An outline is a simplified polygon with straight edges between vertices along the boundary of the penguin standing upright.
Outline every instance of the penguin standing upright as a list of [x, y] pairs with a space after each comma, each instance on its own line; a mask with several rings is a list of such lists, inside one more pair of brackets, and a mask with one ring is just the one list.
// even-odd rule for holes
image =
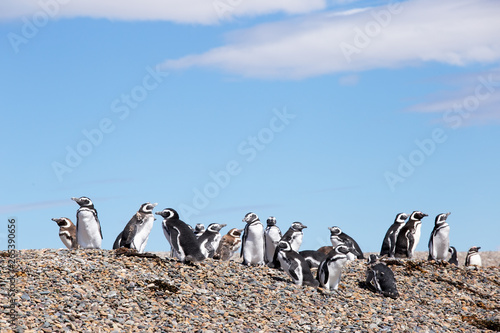
[[383, 263], [378, 261], [377, 255], [371, 254], [368, 261], [368, 267], [366, 273], [366, 286], [373, 291], [382, 294], [383, 296], [390, 297], [396, 299], [399, 295], [395, 279], [394, 274], [390, 268]]
[[267, 224], [266, 228], [264, 232], [265, 236], [265, 263], [268, 264], [273, 259], [276, 248], [278, 244], [282, 237], [280, 229], [276, 224], [276, 217], [270, 216], [267, 220]]
[[298, 222], [293, 222], [289, 229], [286, 231], [281, 240], [289, 242], [291, 246], [294, 251], [298, 252], [303, 240], [303, 229], [307, 228], [307, 226], [297, 221]]
[[348, 259], [347, 254], [351, 252], [348, 247], [343, 244], [335, 246], [335, 247], [326, 257], [320, 264], [318, 268], [317, 275], [317, 279], [320, 285], [328, 290], [337, 290], [342, 274], [342, 270]]
[[223, 236], [215, 253], [213, 258], [225, 261], [230, 260], [236, 251], [240, 248], [241, 244], [241, 236], [243, 229], [232, 228], [227, 234]]
[[448, 251], [450, 254], [450, 259], [447, 261], [451, 264], [457, 265], [458, 266], [457, 252], [455, 247], [451, 246], [450, 247]]
[[148, 203], [141, 204], [141, 206], [135, 215], [129, 221], [122, 232], [117, 237], [113, 245], [113, 249], [117, 249], [121, 247], [136, 249], [139, 253], [143, 253], [149, 237], [155, 218], [153, 214], [153, 210], [157, 205], [157, 203]]
[[308, 264], [303, 257], [293, 250], [289, 242], [284, 241], [280, 241], [277, 247], [278, 252], [277, 256], [282, 268], [293, 280], [296, 285], [303, 285], [315, 287], [319, 285], [318, 281], [314, 279]]
[[344, 245], [348, 248], [350, 252], [347, 256], [349, 260], [360, 259], [364, 259], [364, 255], [357, 242], [351, 237], [345, 233], [337, 226], [327, 228], [330, 230], [330, 239], [333, 247], [340, 245]]
[[[284, 241], [289, 243], [294, 251], [298, 252], [303, 240], [303, 229], [308, 227], [300, 222], [293, 222], [289, 229], [285, 233], [279, 241]], [[276, 248], [271, 261], [268, 264], [269, 267], [279, 269], [280, 267], [280, 262], [277, 257], [278, 253], [278, 249]]]
[[59, 228], [59, 236], [61, 240], [68, 249], [78, 249], [78, 244], [76, 236], [76, 227], [69, 218], [62, 217], [60, 218], [52, 218], [52, 220], [58, 224]]
[[400, 231], [398, 235], [396, 246], [395, 257], [398, 258], [412, 258], [414, 254], [415, 249], [419, 243], [421, 232], [421, 219], [429, 215], [423, 213], [419, 211], [414, 211], [410, 216], [406, 223]]
[[178, 213], [173, 208], [167, 208], [159, 212], [155, 213], [163, 217], [162, 226], [164, 234], [171, 246], [173, 256], [180, 260], [182, 262], [197, 262], [202, 261], [206, 258], [201, 251], [197, 239], [189, 225], [179, 219]]
[[384, 238], [380, 253], [380, 256], [386, 256], [390, 258], [394, 257], [395, 255], [396, 243], [398, 235], [402, 227], [403, 227], [408, 216], [405, 212], [397, 214], [393, 224], [389, 228], [386, 233]]
[[449, 237], [450, 227], [447, 222], [447, 218], [452, 213], [444, 213], [436, 216], [435, 221], [435, 225], [431, 233], [428, 245], [429, 253], [428, 260], [445, 260], [447, 256], [449, 248]]
[[256, 213], [251, 212], [247, 213], [242, 221], [246, 223], [243, 236], [241, 250], [241, 254], [240, 254], [243, 258], [243, 265], [264, 265], [264, 250], [265, 245], [264, 234], [264, 230], [263, 226], [258, 217]]
[[72, 197], [71, 200], [75, 201], [80, 207], [77, 211], [76, 218], [77, 216], [76, 231], [77, 239], [78, 243], [82, 248], [99, 249], [101, 248], [102, 236], [101, 226], [98, 217], [97, 212], [91, 200], [87, 197], [79, 197], [81, 198]]
[[481, 257], [479, 253], [479, 249], [482, 247], [472, 246], [469, 250], [466, 256], [465, 265], [466, 266], [482, 266], [482, 262]]
[[225, 224], [211, 223], [206, 229], [203, 233], [198, 239], [199, 246], [202, 253], [204, 254], [205, 258], [213, 258], [215, 252], [219, 245], [219, 243], [222, 237], [220, 233], [221, 229], [227, 225]]

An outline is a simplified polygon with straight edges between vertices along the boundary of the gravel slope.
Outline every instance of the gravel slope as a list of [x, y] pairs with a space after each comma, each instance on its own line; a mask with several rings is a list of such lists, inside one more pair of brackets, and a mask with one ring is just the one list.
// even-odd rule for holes
[[[188, 265], [167, 259], [118, 255], [114, 250], [46, 250], [21, 250], [16, 264], [16, 331], [33, 332], [67, 332], [71, 331], [94, 332], [169, 332], [173, 331], [196, 332], [224, 331], [237, 332], [301, 332], [317, 331], [326, 332], [350, 331], [369, 332], [393, 331], [402, 332], [479, 332], [500, 329], [500, 268], [497, 260], [494, 266], [474, 269], [418, 260], [408, 261], [395, 261], [390, 265], [396, 276], [400, 297], [395, 300], [374, 294], [364, 287], [366, 265], [361, 261], [349, 263], [345, 268], [338, 292], [330, 292], [317, 288], [295, 286], [285, 273], [265, 267], [244, 267], [239, 263], [208, 260], [196, 265]], [[7, 268], [8, 252], [0, 252], [1, 278], [0, 282], [1, 304], [0, 325], [2, 333], [13, 331], [9, 323], [8, 279], [12, 274]]]

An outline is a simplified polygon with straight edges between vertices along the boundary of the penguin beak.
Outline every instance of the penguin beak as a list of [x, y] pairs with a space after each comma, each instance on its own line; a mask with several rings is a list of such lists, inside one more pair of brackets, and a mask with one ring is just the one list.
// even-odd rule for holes
[[155, 207], [159, 204], [157, 203], [153, 203], [152, 206]]
[[55, 222], [57, 222], [57, 219], [55, 218], [50, 219]]
[[228, 225], [226, 224], [221, 224], [221, 228], [226, 227]]
[[423, 214], [423, 218], [424, 217], [428, 216], [428, 214]]
[[452, 212], [448, 212], [447, 214], [446, 212], [446, 217], [448, 217], [451, 213]]
[[156, 215], [161, 215], [161, 212], [155, 212]]
[[71, 201], [72, 200], [76, 202], [78, 201], [78, 198], [74, 197], [71, 197]]

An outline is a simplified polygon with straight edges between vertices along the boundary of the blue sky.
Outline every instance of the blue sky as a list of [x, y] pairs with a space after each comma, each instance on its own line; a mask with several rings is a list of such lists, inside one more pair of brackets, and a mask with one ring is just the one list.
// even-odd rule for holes
[[[450, 211], [451, 243], [461, 252], [476, 244], [484, 250], [499, 250], [500, 220], [496, 211], [499, 197], [500, 87], [500, 4], [496, 1], [445, 1], [411, 0], [400, 2], [370, 1], [201, 1], [110, 1], [106, 2], [59, 0], [7, 0], [0, 3], [0, 66], [2, 166], [0, 216], [6, 227], [0, 231], [1, 248], [6, 248], [7, 219], [14, 216], [18, 222], [17, 240], [20, 248], [62, 248], [53, 218], [65, 216], [75, 220], [77, 205], [69, 198], [88, 195], [94, 202], [103, 228], [103, 248], [110, 249], [115, 238], [143, 202], [159, 202], [158, 208], [174, 207], [188, 223], [226, 223], [230, 227], [243, 227], [242, 217], [249, 211], [256, 212], [264, 223], [268, 216], [275, 215], [283, 233], [295, 220], [307, 224], [302, 249], [313, 249], [329, 244], [329, 226], [337, 225], [357, 240], [364, 251], [379, 251], [383, 236], [397, 213], [419, 210], [430, 215], [423, 220], [422, 238], [417, 250], [425, 251], [436, 214]], [[170, 250], [157, 218], [146, 249], [150, 251]]]

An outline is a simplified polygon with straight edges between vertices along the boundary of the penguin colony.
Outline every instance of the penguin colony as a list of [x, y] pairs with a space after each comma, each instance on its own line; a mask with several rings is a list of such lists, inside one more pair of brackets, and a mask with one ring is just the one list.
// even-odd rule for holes
[[[307, 250], [299, 251], [303, 237], [303, 230], [308, 227], [300, 222], [293, 222], [283, 236], [274, 216], [268, 217], [265, 229], [257, 214], [250, 212], [243, 217], [244, 229], [231, 228], [223, 237], [220, 232], [227, 224], [211, 223], [206, 227], [202, 224], [198, 224], [193, 228], [181, 220], [177, 211], [172, 208], [167, 208], [155, 213], [163, 219], [161, 223], [164, 234], [171, 247], [171, 256], [182, 262], [199, 262], [209, 258], [221, 260], [230, 260], [241, 246], [242, 264], [248, 266], [266, 266], [283, 270], [295, 284], [314, 287], [320, 287], [333, 291], [337, 290], [340, 282], [344, 265], [349, 261], [366, 259], [357, 242], [337, 226], [328, 227], [332, 246], [324, 246], [316, 250]], [[387, 297], [395, 298], [399, 297], [394, 272], [380, 259], [387, 258], [403, 258], [412, 259], [416, 248], [420, 240], [422, 219], [428, 215], [417, 210], [409, 214], [399, 213], [385, 234], [379, 256], [371, 254], [367, 261], [366, 280], [365, 285], [368, 289]], [[103, 237], [97, 211], [89, 197], [70, 198], [79, 205], [76, 215], [76, 225], [68, 218], [64, 217], [51, 219], [59, 225], [59, 237], [66, 247], [70, 249], [84, 248], [100, 249]], [[133, 249], [143, 254], [155, 219], [153, 209], [159, 204], [146, 202], [140, 207], [117, 237], [113, 245], [113, 250], [122, 247]], [[450, 227], [446, 220], [451, 213], [444, 213], [436, 216], [434, 225], [428, 244], [429, 253], [428, 260], [447, 261], [458, 266], [457, 250], [449, 242]], [[481, 266], [480, 247], [474, 246], [469, 249], [465, 262], [465, 266]]]

